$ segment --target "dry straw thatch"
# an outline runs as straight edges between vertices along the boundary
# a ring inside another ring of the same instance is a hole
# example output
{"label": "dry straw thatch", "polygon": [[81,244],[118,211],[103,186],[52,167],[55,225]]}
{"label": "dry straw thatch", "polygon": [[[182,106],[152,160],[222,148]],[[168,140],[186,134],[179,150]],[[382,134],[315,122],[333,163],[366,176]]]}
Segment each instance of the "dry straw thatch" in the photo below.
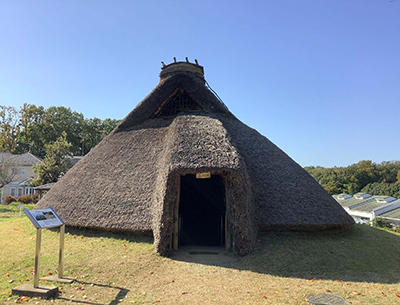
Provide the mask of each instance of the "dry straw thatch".
{"label": "dry straw thatch", "polygon": [[188,174],[206,172],[223,177],[225,188],[226,212],[226,246],[243,256],[253,251],[258,230],[314,230],[345,227],[353,225],[353,220],[332,197],[328,195],[312,177],[281,150],[258,132],[239,121],[206,86],[201,65],[178,61],[162,68],[159,85],[122,121],[118,127],[65,175],[38,204],[37,208],[54,207],[67,225],[100,229],[144,233],[153,233],[155,249],[164,256],[177,247],[177,206],[179,202],[180,176]]}

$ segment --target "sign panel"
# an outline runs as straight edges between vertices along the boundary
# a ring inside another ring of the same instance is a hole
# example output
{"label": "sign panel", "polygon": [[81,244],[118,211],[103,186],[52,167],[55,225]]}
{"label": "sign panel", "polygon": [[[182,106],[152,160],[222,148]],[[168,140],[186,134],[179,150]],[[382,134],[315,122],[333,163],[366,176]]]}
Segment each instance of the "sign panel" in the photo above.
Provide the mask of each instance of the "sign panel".
{"label": "sign panel", "polygon": [[205,172],[201,173],[196,173],[196,178],[199,179],[204,179],[211,178],[211,173],[209,172]]}
{"label": "sign panel", "polygon": [[37,210],[29,210],[25,208],[24,212],[31,221],[35,227],[36,228],[53,228],[62,226],[64,223],[61,219],[56,213],[51,206],[47,209]]}

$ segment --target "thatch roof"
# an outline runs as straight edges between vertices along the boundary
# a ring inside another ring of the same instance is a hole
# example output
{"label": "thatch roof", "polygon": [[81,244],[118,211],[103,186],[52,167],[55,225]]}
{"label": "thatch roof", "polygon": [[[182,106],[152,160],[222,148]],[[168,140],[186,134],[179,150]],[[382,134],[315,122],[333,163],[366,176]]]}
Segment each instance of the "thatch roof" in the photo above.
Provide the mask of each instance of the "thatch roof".
{"label": "thatch roof", "polygon": [[51,189],[56,183],[54,182],[50,183],[49,183],[42,185],[34,187],[35,190],[40,191],[47,191]]}
{"label": "thatch roof", "polygon": [[29,152],[27,153],[19,154],[15,154],[0,152],[0,163],[1,163],[18,166],[31,166],[43,161],[38,157],[37,157]]}
{"label": "thatch roof", "polygon": [[[173,230],[173,209],[177,194],[177,177],[184,174],[208,171],[223,175],[227,194],[227,207],[235,250],[242,254],[252,252],[257,230],[284,229],[320,229],[345,227],[353,224],[353,220],[333,198],[327,194],[313,178],[281,150],[258,132],[239,121],[205,85],[201,67],[190,63],[176,63],[163,68],[159,85],[121,122],[119,126],[66,174],[37,205],[37,209],[52,205],[67,225],[112,230],[138,232],[153,232],[155,239],[155,247],[162,254],[167,253],[171,247],[170,241]],[[181,98],[185,103],[178,104]]]}

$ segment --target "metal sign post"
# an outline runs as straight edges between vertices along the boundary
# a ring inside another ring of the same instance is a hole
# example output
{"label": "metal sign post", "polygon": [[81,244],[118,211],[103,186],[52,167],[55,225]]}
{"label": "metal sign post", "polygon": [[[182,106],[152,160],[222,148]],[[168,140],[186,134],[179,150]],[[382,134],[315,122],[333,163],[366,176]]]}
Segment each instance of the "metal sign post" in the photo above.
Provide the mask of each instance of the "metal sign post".
{"label": "metal sign post", "polygon": [[63,277],[63,271],[64,245],[65,226],[65,224],[63,224],[60,228],[60,241],[59,256],[58,273],[58,277],[61,278]]}
{"label": "metal sign post", "polygon": [[41,278],[48,281],[54,281],[66,283],[71,283],[75,279],[63,278],[63,266],[64,246],[65,224],[51,206],[50,208],[41,210],[29,210],[25,208],[24,212],[31,221],[37,230],[36,235],[35,267],[34,284],[33,285],[24,285],[17,287],[12,290],[12,293],[17,295],[32,296],[38,296],[48,298],[56,297],[58,293],[58,287],[39,286],[40,274],[40,258],[41,244],[42,228],[53,228],[60,227],[60,244],[59,255],[58,274],[56,277],[52,276]]}
{"label": "metal sign post", "polygon": [[63,269],[64,257],[64,246],[65,228],[65,224],[62,224],[60,228],[60,238],[59,257],[58,270],[58,274],[55,276],[52,275],[41,278],[42,280],[58,282],[63,283],[71,283],[75,280],[74,279],[65,277],[63,275],[64,267]]}
{"label": "metal sign post", "polygon": [[39,286],[39,278],[40,260],[41,241],[42,229],[40,228],[38,228],[36,234],[36,242],[35,261],[35,265],[34,284],[34,288],[38,288]]}
{"label": "metal sign post", "polygon": [[19,217],[21,217],[22,213],[21,214],[23,207],[24,209],[24,204],[19,204],[18,207],[20,210]]}

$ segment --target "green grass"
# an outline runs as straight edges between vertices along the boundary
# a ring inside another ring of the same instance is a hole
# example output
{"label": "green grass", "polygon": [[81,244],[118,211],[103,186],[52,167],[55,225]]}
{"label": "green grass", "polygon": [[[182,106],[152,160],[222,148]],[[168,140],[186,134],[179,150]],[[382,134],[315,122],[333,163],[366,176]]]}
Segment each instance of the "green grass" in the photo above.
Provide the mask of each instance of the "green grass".
{"label": "green grass", "polygon": [[[343,232],[331,231],[314,233],[296,232],[280,232],[260,234],[255,253],[243,258],[238,258],[232,263],[216,266],[207,264],[182,262],[159,256],[153,250],[151,237],[95,231],[83,229],[67,229],[65,244],[65,275],[78,278],[72,285],[57,284],[63,293],[53,303],[98,304],[149,304],[153,303],[170,304],[309,304],[304,299],[305,295],[313,293],[337,293],[353,304],[400,304],[400,235],[366,226],[357,225]],[[23,283],[33,284],[33,276],[35,244],[35,229],[26,216],[19,217],[19,209],[14,205],[0,206],[0,304],[14,304],[22,299],[8,295],[13,288]],[[59,237],[58,230],[43,230],[42,240],[41,276],[57,272]],[[29,303],[50,304],[50,301],[29,299]]]}
{"label": "green grass", "polygon": [[[22,203],[18,202],[13,202],[8,205],[4,205],[0,204],[0,221],[5,221],[6,219],[18,217],[20,213],[20,208],[17,207]],[[26,208],[29,210],[34,209],[32,208],[36,205],[32,204],[24,204],[24,208]],[[23,208],[22,207],[21,216],[26,216],[23,212]]]}

